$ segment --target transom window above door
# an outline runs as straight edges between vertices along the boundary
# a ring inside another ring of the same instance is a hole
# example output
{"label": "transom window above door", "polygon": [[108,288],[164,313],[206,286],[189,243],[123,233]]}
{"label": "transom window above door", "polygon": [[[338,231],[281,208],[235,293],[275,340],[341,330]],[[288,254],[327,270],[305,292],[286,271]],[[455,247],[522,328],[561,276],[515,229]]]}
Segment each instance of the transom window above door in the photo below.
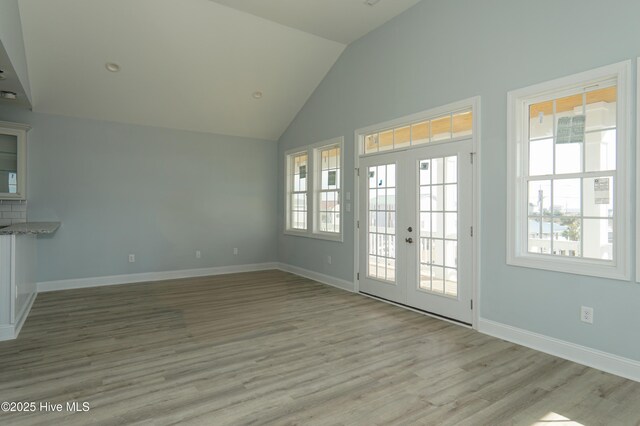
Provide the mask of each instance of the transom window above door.
{"label": "transom window above door", "polygon": [[361,143],[361,154],[372,154],[414,147],[436,142],[449,141],[471,137],[473,133],[473,109],[469,108],[433,117],[429,119],[414,120],[401,125],[363,135]]}

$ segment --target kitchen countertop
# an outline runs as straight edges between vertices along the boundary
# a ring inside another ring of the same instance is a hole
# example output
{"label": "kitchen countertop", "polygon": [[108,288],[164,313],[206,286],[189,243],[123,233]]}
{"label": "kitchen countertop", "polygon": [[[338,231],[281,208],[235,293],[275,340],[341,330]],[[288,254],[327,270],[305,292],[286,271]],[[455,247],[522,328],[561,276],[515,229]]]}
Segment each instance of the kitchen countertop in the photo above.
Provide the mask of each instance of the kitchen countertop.
{"label": "kitchen countertop", "polygon": [[50,234],[56,231],[60,227],[60,222],[28,222],[24,223],[20,223],[11,225],[0,229],[0,235],[32,234]]}

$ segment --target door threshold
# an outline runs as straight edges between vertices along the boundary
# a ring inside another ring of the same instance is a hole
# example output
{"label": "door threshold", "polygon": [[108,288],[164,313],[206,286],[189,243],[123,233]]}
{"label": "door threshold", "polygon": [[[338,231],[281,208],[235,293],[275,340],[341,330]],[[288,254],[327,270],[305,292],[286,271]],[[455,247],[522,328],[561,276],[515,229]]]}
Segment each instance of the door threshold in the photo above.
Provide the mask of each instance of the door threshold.
{"label": "door threshold", "polygon": [[473,328],[472,324],[461,321],[445,316],[424,310],[408,305],[393,301],[371,294],[359,290],[359,294],[393,305],[409,310],[449,322],[456,325],[460,325],[467,328]]}

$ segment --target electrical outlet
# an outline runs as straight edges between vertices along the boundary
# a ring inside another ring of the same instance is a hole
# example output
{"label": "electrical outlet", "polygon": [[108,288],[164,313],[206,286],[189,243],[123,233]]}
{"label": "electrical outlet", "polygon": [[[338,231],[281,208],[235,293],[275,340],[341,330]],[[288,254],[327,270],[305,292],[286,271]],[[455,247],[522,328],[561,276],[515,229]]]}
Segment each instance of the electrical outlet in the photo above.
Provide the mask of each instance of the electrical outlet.
{"label": "electrical outlet", "polygon": [[588,307],[582,306],[581,309],[581,321],[586,323],[593,324],[594,318],[594,310],[592,307]]}
{"label": "electrical outlet", "polygon": [[201,252],[200,250],[196,250],[195,255],[197,259],[200,259],[201,257]]}
{"label": "electrical outlet", "polygon": [[238,248],[234,248],[233,250],[233,254],[236,255],[240,254],[239,253],[239,249]]}
{"label": "electrical outlet", "polygon": [[128,259],[129,263],[134,263],[135,261],[135,254],[129,254]]}
{"label": "electrical outlet", "polygon": [[330,266],[332,263],[332,259],[331,255],[328,255],[327,258],[327,262]]}

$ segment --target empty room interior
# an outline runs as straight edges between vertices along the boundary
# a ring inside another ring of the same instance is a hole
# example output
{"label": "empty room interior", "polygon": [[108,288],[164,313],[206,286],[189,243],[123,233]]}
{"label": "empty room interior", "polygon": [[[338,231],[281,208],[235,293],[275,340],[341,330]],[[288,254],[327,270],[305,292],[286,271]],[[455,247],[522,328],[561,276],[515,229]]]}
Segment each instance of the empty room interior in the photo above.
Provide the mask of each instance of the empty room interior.
{"label": "empty room interior", "polygon": [[396,425],[640,425],[640,243],[639,150],[640,2],[629,0],[315,0],[0,0],[0,425],[174,425]]}

